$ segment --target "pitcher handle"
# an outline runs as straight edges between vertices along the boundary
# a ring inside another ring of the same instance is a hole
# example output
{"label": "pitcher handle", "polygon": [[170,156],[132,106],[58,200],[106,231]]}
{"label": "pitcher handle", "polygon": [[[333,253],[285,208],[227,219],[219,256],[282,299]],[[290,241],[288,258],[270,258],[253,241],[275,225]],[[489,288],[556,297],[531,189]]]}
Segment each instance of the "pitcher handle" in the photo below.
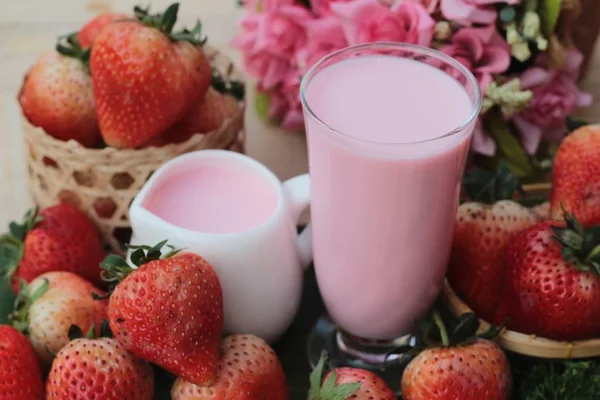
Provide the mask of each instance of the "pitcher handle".
{"label": "pitcher handle", "polygon": [[[310,181],[309,174],[305,174],[290,179],[284,182],[283,186],[290,206],[290,210],[293,221],[298,222],[302,214],[310,204]],[[312,233],[311,224],[309,223],[298,236],[297,242],[297,246],[302,266],[306,269],[312,263]]]}

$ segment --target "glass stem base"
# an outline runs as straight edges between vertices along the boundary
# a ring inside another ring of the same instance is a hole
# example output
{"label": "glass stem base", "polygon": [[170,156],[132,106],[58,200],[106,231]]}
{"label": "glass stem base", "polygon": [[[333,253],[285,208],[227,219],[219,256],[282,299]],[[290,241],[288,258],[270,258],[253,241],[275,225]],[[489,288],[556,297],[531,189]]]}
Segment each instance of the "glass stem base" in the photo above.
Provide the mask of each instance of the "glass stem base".
{"label": "glass stem base", "polygon": [[332,368],[339,367],[350,367],[366,369],[376,373],[385,380],[396,395],[401,395],[401,379],[403,371],[413,357],[409,352],[414,341],[413,336],[409,335],[389,341],[371,340],[356,337],[343,331],[328,317],[324,315],[318,322],[309,335],[307,346],[309,362],[313,369],[325,352],[328,356],[329,363]]}

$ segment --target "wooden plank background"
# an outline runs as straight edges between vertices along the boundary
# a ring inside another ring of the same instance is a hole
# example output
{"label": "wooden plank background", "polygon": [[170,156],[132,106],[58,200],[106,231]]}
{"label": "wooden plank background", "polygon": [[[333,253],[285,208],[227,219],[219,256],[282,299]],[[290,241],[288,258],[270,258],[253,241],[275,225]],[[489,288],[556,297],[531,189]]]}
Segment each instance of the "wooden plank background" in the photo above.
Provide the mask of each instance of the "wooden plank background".
{"label": "wooden plank background", "polygon": [[[82,24],[94,15],[104,10],[130,11],[135,4],[144,4],[148,2],[129,0],[0,0],[0,227],[6,226],[7,222],[20,216],[30,205],[26,187],[26,172],[20,122],[20,111],[16,98],[24,73],[42,51],[53,47],[58,36],[79,29]],[[247,152],[273,169],[280,178],[285,179],[306,171],[306,146],[302,135],[287,134],[272,126],[266,126],[258,121],[250,107],[247,114]],[[236,21],[240,14],[236,0],[181,0],[180,24],[191,25],[197,18],[201,19],[211,44],[224,50],[235,60],[240,59],[228,44],[236,32]],[[595,58],[592,62],[591,69],[583,83],[583,87],[598,99],[593,106],[579,113],[582,118],[600,122],[600,43],[598,43]],[[164,9],[173,0],[153,0],[154,10]]]}

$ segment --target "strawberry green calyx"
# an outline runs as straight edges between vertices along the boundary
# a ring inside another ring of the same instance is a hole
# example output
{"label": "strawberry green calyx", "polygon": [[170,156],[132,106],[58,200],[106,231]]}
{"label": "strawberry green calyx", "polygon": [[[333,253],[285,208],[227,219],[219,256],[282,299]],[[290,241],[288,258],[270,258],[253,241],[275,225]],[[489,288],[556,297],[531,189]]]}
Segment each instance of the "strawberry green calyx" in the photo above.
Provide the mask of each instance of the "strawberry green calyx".
{"label": "strawberry green calyx", "polygon": [[311,386],[308,399],[311,400],[343,400],[349,398],[360,388],[361,383],[357,382],[353,383],[347,383],[336,385],[337,376],[334,369],[324,383],[323,381],[323,375],[326,363],[327,357],[324,353],[311,374],[310,379]]}
{"label": "strawberry green calyx", "polygon": [[177,20],[177,16],[179,8],[179,3],[173,3],[166,9],[164,13],[150,14],[150,8],[148,7],[144,8],[139,6],[134,6],[134,15],[144,25],[155,28],[159,30],[166,35],[173,41],[186,41],[198,46],[203,46],[206,42],[207,38],[202,36],[202,25],[200,21],[197,21],[196,24],[192,30],[184,29],[178,32],[172,32],[175,24]]}
{"label": "strawberry green calyx", "polygon": [[25,215],[21,223],[11,222],[9,226],[9,232],[0,237],[0,278],[10,279],[17,268],[23,256],[24,246],[24,242],[26,235],[43,219],[39,214],[39,208],[36,207],[28,211]]}
{"label": "strawberry green calyx", "polygon": [[513,173],[505,162],[501,162],[496,171],[475,167],[466,172],[463,181],[463,187],[470,201],[476,201],[489,204],[502,200],[509,200],[514,198],[515,193],[519,192],[522,196],[524,193],[516,175]]}
{"label": "strawberry green calyx", "polygon": [[562,259],[575,265],[578,270],[593,273],[600,277],[600,225],[585,229],[581,223],[577,220],[573,214],[569,214],[563,207],[564,220],[567,227],[551,226],[554,233],[553,239],[559,242],[562,246],[561,251]]}
{"label": "strawberry green calyx", "polygon": [[470,344],[479,339],[485,339],[490,340],[496,337],[502,331],[503,326],[498,327],[492,324],[487,331],[479,333],[480,321],[476,314],[471,312],[460,315],[452,330],[448,330],[447,326],[439,312],[436,310],[433,314],[432,321],[427,328],[426,337],[428,337],[434,325],[437,329],[437,333],[439,337],[440,341],[436,346],[447,347],[456,347]]}
{"label": "strawberry green calyx", "polygon": [[244,84],[240,81],[236,80],[229,80],[224,78],[218,69],[212,67],[212,74],[211,85],[214,89],[223,94],[230,94],[239,101],[244,100],[245,94],[245,88]]}
{"label": "strawberry green calyx", "polygon": [[89,72],[89,60],[91,52],[91,48],[83,49],[79,41],[78,36],[78,32],[73,32],[73,33],[59,37],[59,40],[56,46],[56,51],[62,55],[80,60],[86,67]]}
{"label": "strawberry green calyx", "polygon": [[111,338],[113,337],[112,332],[110,329],[109,322],[108,320],[104,320],[100,327],[99,334],[96,334],[97,330],[94,323],[91,325],[87,332],[84,333],[80,327],[74,324],[69,327],[68,333],[68,337],[71,341],[82,338],[91,339],[95,339],[103,337]]}
{"label": "strawberry green calyx", "polygon": [[[116,286],[122,281],[131,273],[137,269],[129,264],[125,258],[112,254],[106,257],[99,266],[103,269],[102,274],[102,280],[110,283],[110,290],[103,296],[99,296],[93,293],[93,297],[98,300],[108,298]],[[179,253],[182,249],[176,249],[172,246],[167,244],[167,239],[153,246],[142,245],[136,246],[129,245],[128,248],[134,251],[130,255],[131,263],[138,267],[152,261],[169,258]],[[163,255],[163,246],[172,250]]]}
{"label": "strawberry green calyx", "polygon": [[14,328],[25,334],[28,334],[29,324],[29,311],[32,305],[45,294],[49,287],[49,281],[45,278],[40,286],[34,289],[23,280],[21,280],[19,293],[15,300],[13,312],[10,314],[9,318]]}

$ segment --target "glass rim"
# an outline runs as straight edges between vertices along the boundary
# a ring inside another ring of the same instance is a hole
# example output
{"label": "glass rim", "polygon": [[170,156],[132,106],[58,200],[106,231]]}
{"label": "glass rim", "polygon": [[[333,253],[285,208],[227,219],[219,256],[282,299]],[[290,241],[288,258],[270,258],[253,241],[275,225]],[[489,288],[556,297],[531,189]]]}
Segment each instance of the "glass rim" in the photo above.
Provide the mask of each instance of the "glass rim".
{"label": "glass rim", "polygon": [[[300,94],[301,102],[305,112],[327,130],[330,132],[358,142],[382,145],[411,145],[425,143],[439,140],[463,132],[468,125],[479,115],[482,105],[482,95],[479,83],[475,77],[465,66],[455,59],[448,55],[437,50],[422,46],[408,43],[398,42],[372,42],[363,44],[353,45],[337,50],[323,57],[307,70],[302,78],[300,86]],[[441,135],[428,139],[417,141],[389,142],[375,141],[359,138],[345,133],[331,126],[320,118],[315,113],[309,105],[306,96],[307,87],[320,66],[340,55],[366,49],[374,49],[372,48],[403,49],[417,51],[438,59],[454,67],[472,84],[475,89],[475,98],[473,104],[472,111],[466,121],[457,127]]]}

